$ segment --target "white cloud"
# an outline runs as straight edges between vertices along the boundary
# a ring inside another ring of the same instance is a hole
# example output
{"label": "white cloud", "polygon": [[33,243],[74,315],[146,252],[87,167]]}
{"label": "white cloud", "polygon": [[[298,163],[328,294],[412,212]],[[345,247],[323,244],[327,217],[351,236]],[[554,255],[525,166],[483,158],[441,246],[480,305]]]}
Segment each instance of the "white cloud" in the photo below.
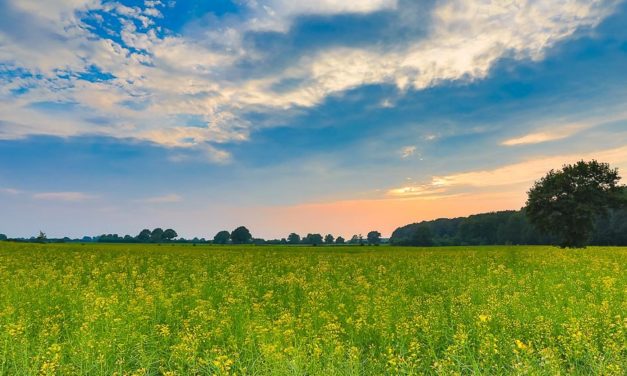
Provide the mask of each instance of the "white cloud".
{"label": "white cloud", "polygon": [[[474,80],[486,77],[495,62],[505,56],[521,59],[541,59],[546,50],[578,29],[595,26],[612,11],[615,2],[602,0],[558,0],[550,3],[524,0],[514,2],[457,0],[437,2],[432,12],[428,34],[390,46],[334,47],[306,52],[287,67],[257,76],[234,73],[231,67],[244,60],[262,59],[264,54],[245,48],[242,42],[245,33],[257,30],[287,31],[296,18],[303,15],[329,15],[394,10],[400,7],[396,0],[332,1],[259,0],[244,3],[248,10],[241,20],[205,29],[205,38],[189,38],[179,35],[158,33],[154,18],[161,18],[160,2],[146,2],[144,7],[129,7],[113,2],[67,0],[41,1],[12,1],[3,7],[6,27],[0,27],[0,62],[41,76],[33,77],[0,78],[0,139],[20,138],[35,134],[60,136],[95,135],[145,140],[170,148],[185,148],[207,154],[209,160],[222,163],[231,157],[218,146],[222,143],[247,141],[253,127],[262,126],[245,120],[247,112],[277,112],[284,116],[291,108],[315,106],[332,94],[368,84],[391,83],[402,89],[422,89],[450,80]],[[81,19],[89,9],[98,9],[119,18],[123,26],[120,35],[123,45],[111,39],[97,38]],[[31,107],[33,102],[74,103],[72,111],[51,112]],[[91,83],[79,77],[89,71],[94,66],[115,78]],[[555,137],[541,132],[512,142],[530,142]],[[201,118],[204,124],[191,126],[181,120],[181,115]],[[275,88],[285,81],[300,82],[289,90],[279,91]],[[11,92],[22,87],[30,87],[29,91],[16,98]]]}
{"label": "white cloud", "polygon": [[416,146],[404,146],[400,151],[401,157],[402,159],[406,159],[414,155],[416,151]]}
{"label": "white cloud", "polygon": [[45,192],[41,193],[35,193],[33,196],[34,199],[39,200],[60,201],[73,202],[83,202],[88,200],[92,200],[98,198],[98,196],[91,195],[81,192]]}

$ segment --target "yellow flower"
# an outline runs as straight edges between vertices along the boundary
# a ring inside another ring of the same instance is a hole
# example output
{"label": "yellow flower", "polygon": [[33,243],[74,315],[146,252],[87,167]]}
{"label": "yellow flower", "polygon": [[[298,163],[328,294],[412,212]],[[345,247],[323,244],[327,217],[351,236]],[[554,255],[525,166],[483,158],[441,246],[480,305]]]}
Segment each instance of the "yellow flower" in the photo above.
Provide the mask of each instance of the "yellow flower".
{"label": "yellow flower", "polygon": [[523,342],[517,339],[516,338],[515,342],[518,349],[522,350],[526,350],[528,349],[528,345],[527,345]]}

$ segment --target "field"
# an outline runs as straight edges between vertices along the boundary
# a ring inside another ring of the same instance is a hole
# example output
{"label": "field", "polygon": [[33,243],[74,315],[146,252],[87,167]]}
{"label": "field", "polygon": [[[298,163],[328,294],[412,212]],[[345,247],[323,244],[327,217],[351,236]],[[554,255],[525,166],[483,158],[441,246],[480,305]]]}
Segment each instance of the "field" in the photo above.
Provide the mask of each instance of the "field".
{"label": "field", "polygon": [[0,375],[59,374],[117,375],[258,374],[300,375],[417,374],[593,374],[624,375],[627,371],[627,248],[591,248],[573,251],[547,247],[392,248],[388,247],[263,247],[157,245],[45,245],[0,243]]}

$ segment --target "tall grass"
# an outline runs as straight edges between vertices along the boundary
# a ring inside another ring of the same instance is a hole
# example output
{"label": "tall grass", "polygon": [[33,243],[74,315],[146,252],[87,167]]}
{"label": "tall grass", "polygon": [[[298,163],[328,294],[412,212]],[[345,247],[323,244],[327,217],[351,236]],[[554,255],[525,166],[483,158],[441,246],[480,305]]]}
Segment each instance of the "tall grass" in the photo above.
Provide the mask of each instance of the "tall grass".
{"label": "tall grass", "polygon": [[417,249],[388,247],[277,247],[109,245],[41,245],[0,243],[0,375],[70,374],[103,375],[271,374],[289,375],[428,374],[626,374],[627,365],[627,248],[592,248],[574,251],[545,247],[485,247]]}

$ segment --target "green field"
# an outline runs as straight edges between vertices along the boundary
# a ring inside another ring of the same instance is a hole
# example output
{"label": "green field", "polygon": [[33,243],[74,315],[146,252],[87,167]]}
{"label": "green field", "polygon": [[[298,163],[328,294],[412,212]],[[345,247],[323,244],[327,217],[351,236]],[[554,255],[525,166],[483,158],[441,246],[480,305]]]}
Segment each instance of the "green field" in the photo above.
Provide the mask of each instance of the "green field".
{"label": "green field", "polygon": [[547,247],[396,248],[392,247],[264,247],[156,245],[45,245],[0,243],[0,375],[58,374],[116,375],[258,374],[303,375],[414,374],[603,374],[624,375],[627,371],[627,248],[591,248],[573,251]]}

